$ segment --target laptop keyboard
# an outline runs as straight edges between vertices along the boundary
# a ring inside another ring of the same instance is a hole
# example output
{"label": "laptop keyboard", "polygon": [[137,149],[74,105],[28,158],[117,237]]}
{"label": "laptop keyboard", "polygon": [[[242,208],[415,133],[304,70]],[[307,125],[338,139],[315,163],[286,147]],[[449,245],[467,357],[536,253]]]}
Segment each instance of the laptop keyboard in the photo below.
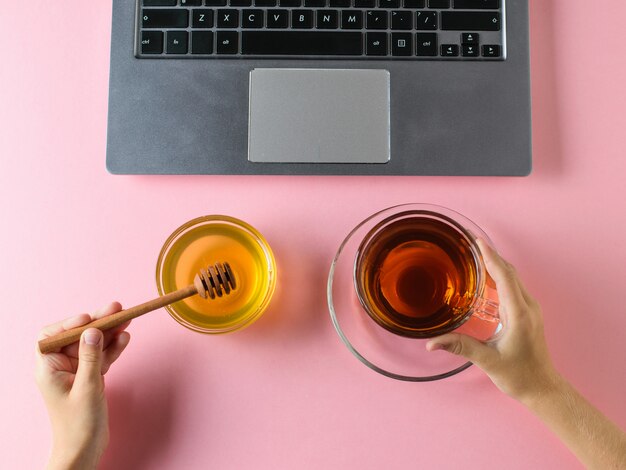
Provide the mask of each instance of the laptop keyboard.
{"label": "laptop keyboard", "polygon": [[505,56],[504,27],[504,0],[138,0],[136,57],[142,58],[304,58],[399,59],[418,60],[502,60]]}

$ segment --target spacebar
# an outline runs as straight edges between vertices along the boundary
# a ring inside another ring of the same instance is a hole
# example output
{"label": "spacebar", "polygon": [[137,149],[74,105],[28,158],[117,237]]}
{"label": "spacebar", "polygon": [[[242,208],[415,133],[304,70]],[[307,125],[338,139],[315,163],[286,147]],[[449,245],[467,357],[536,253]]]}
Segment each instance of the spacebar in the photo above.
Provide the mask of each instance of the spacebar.
{"label": "spacebar", "polygon": [[242,31],[242,54],[247,55],[362,55],[362,34],[358,32],[312,32],[258,31]]}

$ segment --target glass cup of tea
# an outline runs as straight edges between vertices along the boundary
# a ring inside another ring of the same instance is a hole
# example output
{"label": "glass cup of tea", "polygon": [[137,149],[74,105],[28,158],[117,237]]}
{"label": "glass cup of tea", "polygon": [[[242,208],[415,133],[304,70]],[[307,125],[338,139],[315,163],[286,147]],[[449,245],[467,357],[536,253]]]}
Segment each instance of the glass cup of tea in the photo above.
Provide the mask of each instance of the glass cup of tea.
{"label": "glass cup of tea", "polygon": [[359,359],[373,369],[385,375],[403,380],[422,381],[440,379],[457,373],[472,365],[461,358],[445,353],[425,352],[425,340],[452,331],[469,335],[482,341],[494,340],[503,327],[498,308],[498,297],[494,282],[488,274],[476,240],[480,238],[491,245],[487,235],[474,223],[459,213],[443,207],[425,204],[406,204],[386,209],[371,216],[356,227],[344,241],[332,265],[329,280],[329,305],[333,322],[342,340]]}

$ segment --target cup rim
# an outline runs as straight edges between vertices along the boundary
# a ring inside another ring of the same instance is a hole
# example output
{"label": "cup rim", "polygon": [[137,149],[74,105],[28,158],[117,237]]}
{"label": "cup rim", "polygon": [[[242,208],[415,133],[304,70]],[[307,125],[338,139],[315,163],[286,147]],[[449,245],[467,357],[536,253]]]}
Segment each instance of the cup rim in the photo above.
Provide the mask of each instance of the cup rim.
{"label": "cup rim", "polygon": [[168,304],[165,308],[171,317],[180,324],[191,330],[205,334],[223,334],[243,329],[256,321],[267,308],[273,296],[275,290],[277,275],[275,258],[270,246],[262,234],[251,225],[240,219],[230,216],[218,214],[197,217],[186,222],[173,231],[163,244],[158,256],[156,266],[156,282],[159,295],[164,295],[163,282],[163,266],[166,256],[174,242],[179,239],[182,235],[196,227],[217,223],[227,223],[250,234],[263,251],[269,272],[269,284],[262,301],[253,313],[245,316],[245,320],[226,328],[210,328],[202,327],[190,322],[177,312],[173,306]]}

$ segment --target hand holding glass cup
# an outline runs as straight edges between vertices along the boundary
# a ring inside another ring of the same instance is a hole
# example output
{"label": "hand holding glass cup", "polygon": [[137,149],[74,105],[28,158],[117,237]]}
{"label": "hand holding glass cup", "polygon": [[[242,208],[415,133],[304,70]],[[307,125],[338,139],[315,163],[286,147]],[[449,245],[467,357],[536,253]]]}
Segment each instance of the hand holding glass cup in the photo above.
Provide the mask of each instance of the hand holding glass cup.
{"label": "hand holding glass cup", "polygon": [[331,267],[328,286],[328,300],[333,324],[344,343],[359,360],[377,372],[396,379],[411,381],[425,381],[441,379],[460,372],[472,364],[462,358],[443,353],[428,353],[425,349],[426,340],[452,331],[469,335],[482,341],[494,340],[503,326],[498,310],[498,298],[494,283],[487,272],[476,240],[480,238],[491,245],[489,238],[478,226],[462,215],[442,207],[424,204],[407,204],[386,209],[371,216],[356,227],[342,243]]}

